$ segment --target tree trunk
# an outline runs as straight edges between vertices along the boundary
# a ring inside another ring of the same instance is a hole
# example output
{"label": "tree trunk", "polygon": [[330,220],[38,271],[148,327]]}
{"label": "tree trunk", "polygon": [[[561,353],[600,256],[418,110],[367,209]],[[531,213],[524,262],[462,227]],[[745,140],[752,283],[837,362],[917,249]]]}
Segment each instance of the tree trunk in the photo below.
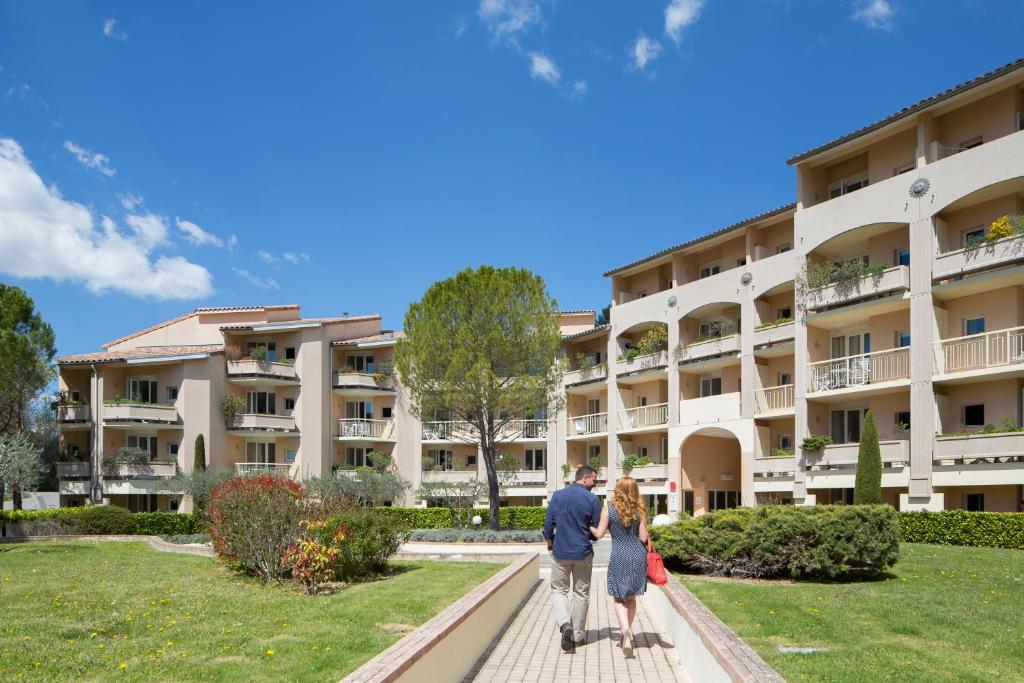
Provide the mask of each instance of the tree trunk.
{"label": "tree trunk", "polygon": [[481,440],[481,449],[483,454],[487,476],[488,493],[490,517],[488,525],[489,528],[496,531],[500,529],[500,521],[499,510],[500,494],[498,481],[495,466],[495,453],[493,443],[484,436]]}
{"label": "tree trunk", "polygon": [[22,501],[22,492],[20,486],[13,486],[12,490],[13,510],[21,510],[23,502]]}

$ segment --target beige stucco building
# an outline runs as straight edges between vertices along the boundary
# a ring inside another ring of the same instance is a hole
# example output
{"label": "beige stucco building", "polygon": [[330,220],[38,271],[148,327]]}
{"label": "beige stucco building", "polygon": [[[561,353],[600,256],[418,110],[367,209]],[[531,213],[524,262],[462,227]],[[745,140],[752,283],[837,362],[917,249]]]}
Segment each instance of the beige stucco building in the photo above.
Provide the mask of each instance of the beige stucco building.
{"label": "beige stucco building", "polygon": [[[518,424],[503,450],[516,456],[522,467],[506,494],[508,503],[542,503],[584,462],[601,465],[601,489],[628,470],[658,510],[691,512],[768,502],[820,503],[850,501],[863,415],[872,410],[881,436],[884,499],[901,508],[1016,510],[1024,497],[1024,432],[1017,430],[1024,408],[1024,234],[998,235],[998,218],[1024,214],[1024,61],[1019,61],[903,109],[894,115],[788,160],[797,175],[796,201],[610,271],[612,305],[608,324],[595,327],[593,311],[561,314],[567,362],[565,409]],[[190,469],[195,435],[205,434],[210,467],[277,470],[300,478],[363,464],[369,450],[388,450],[414,489],[424,480],[483,477],[483,462],[461,436],[465,426],[445,419],[422,422],[411,415],[408,397],[388,370],[396,338],[373,316],[303,320],[296,306],[198,310],[107,345],[104,352],[61,359],[61,387],[67,401],[58,408],[65,444],[95,461],[61,464],[61,492],[66,503],[80,502],[93,491],[137,509],[171,506],[173,499],[160,495],[160,478],[177,467]],[[145,446],[164,470],[144,477],[126,466],[103,469],[100,454],[125,445]],[[227,393],[245,394],[247,410],[229,425],[220,411]],[[799,448],[809,436],[829,436],[833,443],[813,452]],[[267,349],[269,363],[245,359],[256,347]],[[115,405],[119,396],[161,405]]]}

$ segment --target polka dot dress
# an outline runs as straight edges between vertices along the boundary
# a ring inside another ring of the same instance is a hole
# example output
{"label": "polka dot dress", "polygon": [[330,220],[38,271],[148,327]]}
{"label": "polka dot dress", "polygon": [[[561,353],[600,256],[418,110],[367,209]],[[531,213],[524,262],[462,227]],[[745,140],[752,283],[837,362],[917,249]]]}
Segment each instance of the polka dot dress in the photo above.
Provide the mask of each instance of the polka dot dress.
{"label": "polka dot dress", "polygon": [[628,528],[620,522],[615,506],[608,504],[609,528],[612,535],[612,544],[607,573],[608,594],[615,598],[622,598],[632,595],[643,595],[646,589],[647,579],[646,549],[639,539],[639,518]]}

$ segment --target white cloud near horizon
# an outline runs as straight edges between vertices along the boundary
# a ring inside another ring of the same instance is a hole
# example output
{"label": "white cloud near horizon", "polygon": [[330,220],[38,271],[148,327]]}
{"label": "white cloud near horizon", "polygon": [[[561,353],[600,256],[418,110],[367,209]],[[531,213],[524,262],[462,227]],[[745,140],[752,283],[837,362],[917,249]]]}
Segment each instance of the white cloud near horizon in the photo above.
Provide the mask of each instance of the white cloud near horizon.
{"label": "white cloud near horizon", "polygon": [[535,0],[480,0],[477,13],[481,22],[490,33],[494,42],[503,42],[518,46],[518,38],[532,28],[543,24],[543,15],[539,2]]}
{"label": "white cloud near horizon", "polygon": [[542,80],[552,85],[557,85],[561,77],[561,71],[554,61],[542,53],[538,52],[532,52],[529,54],[530,62],[530,73],[533,78]]}
{"label": "white cloud near horizon", "polygon": [[272,277],[262,278],[254,274],[247,270],[238,268],[232,268],[233,272],[247,281],[255,287],[266,290],[276,290],[280,289],[279,285]]}
{"label": "white cloud near horizon", "polygon": [[113,177],[117,171],[110,166],[110,159],[106,155],[86,149],[67,139],[62,146],[70,153],[84,166],[97,170],[108,177]]}
{"label": "white cloud near horizon", "polygon": [[175,223],[185,240],[194,246],[211,245],[218,247],[224,247],[224,242],[220,237],[205,230],[195,223],[187,220],[176,217]]}
{"label": "white cloud near horizon", "polygon": [[161,300],[204,298],[213,293],[213,277],[206,268],[179,256],[170,257],[153,253],[156,248],[168,245],[166,220],[152,214],[130,215],[125,219],[129,229],[123,231],[108,215],[95,216],[86,205],[63,198],[55,186],[46,186],[16,141],[10,138],[0,138],[0,272],[16,277],[77,283],[95,294],[118,292],[139,298]]}
{"label": "white cloud near horizon", "polygon": [[677,46],[681,43],[683,30],[697,21],[705,4],[705,0],[671,0],[665,9],[665,32]]}
{"label": "white cloud near horizon", "polygon": [[632,68],[637,71],[644,71],[648,63],[652,61],[658,57],[662,49],[661,43],[648,37],[642,31],[638,36],[629,46],[629,51],[632,61]]}
{"label": "white cloud near horizon", "polygon": [[127,33],[121,30],[116,27],[116,20],[112,18],[103,19],[102,28],[103,35],[108,38],[125,41],[128,39]]}
{"label": "white cloud near horizon", "polygon": [[895,6],[890,0],[855,0],[852,18],[865,25],[868,29],[887,31],[891,31],[894,27]]}

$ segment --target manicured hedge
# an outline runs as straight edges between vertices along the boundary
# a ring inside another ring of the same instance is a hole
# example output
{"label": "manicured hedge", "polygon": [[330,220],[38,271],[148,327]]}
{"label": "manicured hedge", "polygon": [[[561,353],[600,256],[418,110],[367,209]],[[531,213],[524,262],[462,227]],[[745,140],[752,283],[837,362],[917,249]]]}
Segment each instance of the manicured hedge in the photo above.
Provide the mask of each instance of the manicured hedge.
{"label": "manicured hedge", "polygon": [[175,535],[191,535],[196,533],[195,519],[192,514],[161,512],[146,512],[144,513],[135,513],[133,517],[136,523],[136,533],[142,535],[170,536]]}
{"label": "manicured hedge", "polygon": [[489,543],[535,543],[544,541],[541,530],[511,529],[505,529],[498,531],[493,531],[489,529],[423,529],[412,531],[409,536],[410,541],[428,542]]}
{"label": "manicured hedge", "polygon": [[896,511],[888,505],[866,506],[765,506],[713,512],[697,518],[684,518],[670,525],[651,528],[654,542],[668,565],[701,573],[743,577],[834,577],[848,573],[877,574],[893,565],[899,558],[899,525]]}
{"label": "manicured hedge", "polygon": [[[414,529],[442,529],[454,527],[453,516],[448,508],[412,508],[380,507],[374,509],[375,513],[400,522]],[[547,508],[539,506],[512,506],[499,509],[499,521],[502,529],[542,529]],[[469,516],[480,515],[483,521],[481,526],[486,526],[489,519],[489,511],[485,509],[474,509]]]}
{"label": "manicured hedge", "polygon": [[899,521],[902,539],[907,542],[1024,549],[1024,513],[969,512],[964,510],[951,510],[939,512],[921,511],[899,513]]}
{"label": "manicured hedge", "polygon": [[0,512],[0,523],[26,523],[46,521],[56,522],[68,527],[73,533],[84,534],[129,534],[152,535],[187,535],[195,533],[195,522],[192,514],[162,512],[132,513],[125,509],[117,506],[81,506],[28,511],[22,510],[17,511],[9,510]]}

